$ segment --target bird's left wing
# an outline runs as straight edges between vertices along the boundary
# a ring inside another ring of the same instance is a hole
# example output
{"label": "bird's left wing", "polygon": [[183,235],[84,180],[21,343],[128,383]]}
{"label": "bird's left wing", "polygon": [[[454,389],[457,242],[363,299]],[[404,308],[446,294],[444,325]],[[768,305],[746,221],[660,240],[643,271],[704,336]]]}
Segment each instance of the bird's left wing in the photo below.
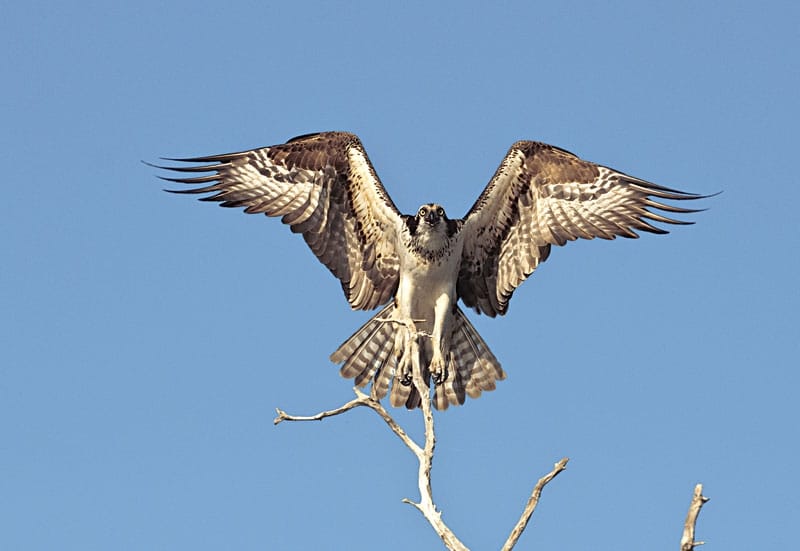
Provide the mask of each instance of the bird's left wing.
{"label": "bird's left wing", "polygon": [[296,137],[284,144],[242,152],[203,157],[169,160],[204,164],[196,166],[160,167],[183,173],[213,173],[204,175],[162,179],[187,184],[210,184],[198,188],[172,191],[178,193],[211,194],[201,200],[220,202],[223,207],[242,207],[246,213],[263,213],[269,216],[277,216],[296,233],[301,233],[314,253],[340,281],[346,297],[353,309],[372,309],[392,299],[398,284],[399,261],[396,234],[402,222],[400,214],[379,180],[357,135],[341,132],[326,132]]}
{"label": "bird's left wing", "polygon": [[594,238],[613,239],[617,236],[637,238],[636,230],[662,234],[668,231],[652,225],[649,221],[673,224],[691,224],[671,218],[649,209],[675,213],[689,213],[697,211],[663,203],[659,200],[690,200],[704,197],[663,187],[581,159],[568,151],[539,142],[521,141],[513,145],[488,185],[464,219],[464,247],[457,289],[460,297],[466,305],[490,316],[505,313],[514,290],[549,256],[551,245],[561,245],[578,238]]}

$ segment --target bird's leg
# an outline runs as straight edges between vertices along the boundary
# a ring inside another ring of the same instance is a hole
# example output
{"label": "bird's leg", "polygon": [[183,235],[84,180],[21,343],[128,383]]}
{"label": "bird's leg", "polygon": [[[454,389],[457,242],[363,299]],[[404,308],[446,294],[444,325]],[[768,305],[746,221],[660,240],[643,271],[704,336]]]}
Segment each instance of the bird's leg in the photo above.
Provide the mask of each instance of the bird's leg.
{"label": "bird's leg", "polygon": [[432,357],[429,368],[434,383],[438,385],[444,383],[448,376],[446,368],[445,358],[449,352],[450,338],[449,321],[451,317],[451,310],[452,300],[449,295],[443,295],[435,302],[434,313],[434,321],[433,330],[431,335],[432,347]]}
{"label": "bird's leg", "polygon": [[398,327],[393,338],[395,338],[393,351],[397,360],[397,369],[396,376],[402,385],[409,386],[412,382],[412,366],[409,345],[409,333],[407,327]]}
{"label": "bird's leg", "polygon": [[431,360],[429,368],[433,382],[438,385],[444,383],[447,378],[447,373],[443,350],[441,344],[437,345],[436,340],[444,340],[442,339],[433,339],[433,356]]}

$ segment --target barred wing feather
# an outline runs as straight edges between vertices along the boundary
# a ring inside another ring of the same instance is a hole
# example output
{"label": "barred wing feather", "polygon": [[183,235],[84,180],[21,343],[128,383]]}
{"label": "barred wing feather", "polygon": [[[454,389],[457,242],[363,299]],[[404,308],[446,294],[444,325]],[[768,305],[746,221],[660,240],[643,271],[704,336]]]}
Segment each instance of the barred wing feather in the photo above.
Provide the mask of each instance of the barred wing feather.
{"label": "barred wing feather", "polygon": [[297,137],[284,144],[241,152],[203,157],[167,160],[196,164],[192,166],[160,167],[184,174],[212,172],[204,175],[162,178],[169,181],[193,185],[208,184],[191,189],[169,190],[176,193],[207,194],[202,200],[219,202],[221,206],[243,208],[246,213],[278,217],[296,233],[301,233],[314,254],[340,280],[345,296],[354,309],[373,309],[393,298],[398,284],[399,261],[396,236],[402,221],[400,214],[379,180],[358,137],[345,132],[325,132]]}
{"label": "barred wing feather", "polygon": [[664,200],[692,200],[706,197],[660,186],[584,160],[565,150],[539,142],[521,141],[513,145],[488,185],[466,216],[464,223],[464,250],[457,288],[459,295],[466,305],[490,316],[505,313],[514,290],[549,256],[552,245],[563,245],[572,240],[600,238],[613,239],[618,236],[637,238],[636,230],[662,234],[668,232],[651,223],[692,224],[659,213],[690,213],[698,211],[661,202]]}

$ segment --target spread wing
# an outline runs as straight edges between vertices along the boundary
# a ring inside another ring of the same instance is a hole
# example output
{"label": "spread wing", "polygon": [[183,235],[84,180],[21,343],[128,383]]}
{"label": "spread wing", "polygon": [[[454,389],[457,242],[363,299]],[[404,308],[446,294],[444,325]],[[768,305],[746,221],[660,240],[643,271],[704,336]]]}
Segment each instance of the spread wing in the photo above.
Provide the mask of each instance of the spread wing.
{"label": "spread wing", "polygon": [[162,178],[169,181],[204,186],[172,192],[194,194],[212,193],[200,200],[220,202],[223,207],[242,207],[246,213],[259,213],[280,218],[294,233],[301,233],[316,256],[340,281],[346,297],[353,309],[373,309],[391,299],[397,289],[399,264],[396,235],[401,221],[400,214],[379,180],[358,137],[341,131],[298,136],[284,144],[236,153],[193,158],[168,160],[203,164],[197,166],[159,167],[182,173],[213,173],[207,175]]}
{"label": "spread wing", "polygon": [[667,217],[651,209],[672,213],[689,213],[697,211],[663,203],[659,200],[691,200],[705,197],[663,187],[581,159],[565,150],[539,142],[521,141],[513,145],[493,177],[464,220],[464,248],[457,288],[459,295],[466,305],[491,316],[505,313],[514,290],[548,257],[552,245],[561,245],[578,238],[592,239],[596,237],[611,239],[617,237],[638,238],[636,230],[662,234],[668,232],[651,224],[651,221],[673,224],[691,224]]}

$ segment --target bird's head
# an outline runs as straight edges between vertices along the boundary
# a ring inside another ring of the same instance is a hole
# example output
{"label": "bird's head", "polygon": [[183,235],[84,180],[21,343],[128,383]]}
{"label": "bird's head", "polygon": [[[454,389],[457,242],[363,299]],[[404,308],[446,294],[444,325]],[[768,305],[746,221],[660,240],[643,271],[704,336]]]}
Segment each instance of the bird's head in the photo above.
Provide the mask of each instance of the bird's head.
{"label": "bird's head", "polygon": [[442,206],[434,203],[429,203],[421,206],[417,211],[416,218],[418,224],[424,224],[432,228],[434,228],[441,223],[447,224],[446,223],[448,219]]}
{"label": "bird's head", "polygon": [[434,203],[429,203],[421,206],[414,217],[407,217],[406,221],[409,235],[411,239],[410,245],[418,254],[431,260],[440,258],[448,252],[453,244],[453,238],[461,227],[461,222],[457,220],[450,220],[441,205]]}

